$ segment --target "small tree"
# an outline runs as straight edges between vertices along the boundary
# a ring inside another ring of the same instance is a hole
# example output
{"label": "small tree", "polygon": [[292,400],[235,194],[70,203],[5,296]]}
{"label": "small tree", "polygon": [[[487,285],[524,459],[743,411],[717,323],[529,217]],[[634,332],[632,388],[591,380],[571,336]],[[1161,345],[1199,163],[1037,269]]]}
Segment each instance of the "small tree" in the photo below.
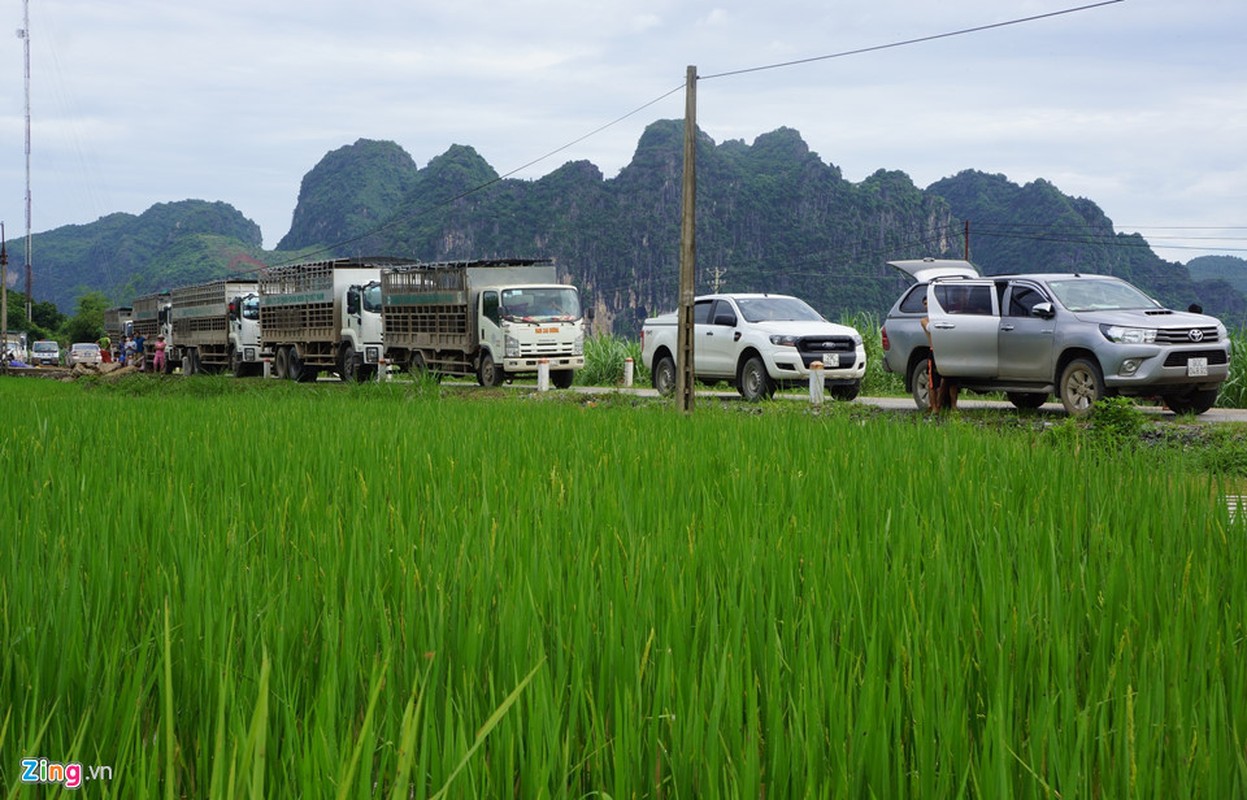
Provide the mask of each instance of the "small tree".
{"label": "small tree", "polygon": [[93,342],[102,337],[104,332],[104,311],[108,306],[109,300],[102,292],[92,291],[81,295],[77,302],[77,313],[67,321],[62,329],[62,333],[69,342]]}

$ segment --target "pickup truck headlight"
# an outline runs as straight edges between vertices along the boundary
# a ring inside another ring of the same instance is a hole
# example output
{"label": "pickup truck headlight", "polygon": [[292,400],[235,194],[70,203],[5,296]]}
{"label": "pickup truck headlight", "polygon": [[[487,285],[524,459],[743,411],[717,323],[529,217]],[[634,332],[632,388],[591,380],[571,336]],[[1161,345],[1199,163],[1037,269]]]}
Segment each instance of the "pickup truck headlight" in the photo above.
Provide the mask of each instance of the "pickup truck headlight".
{"label": "pickup truck headlight", "polygon": [[1157,330],[1151,329],[1127,327],[1115,325],[1101,324],[1100,329],[1103,335],[1110,341],[1118,343],[1151,343],[1155,341]]}
{"label": "pickup truck headlight", "polygon": [[796,347],[798,344],[800,337],[795,335],[788,335],[774,334],[769,337],[770,342],[774,345]]}

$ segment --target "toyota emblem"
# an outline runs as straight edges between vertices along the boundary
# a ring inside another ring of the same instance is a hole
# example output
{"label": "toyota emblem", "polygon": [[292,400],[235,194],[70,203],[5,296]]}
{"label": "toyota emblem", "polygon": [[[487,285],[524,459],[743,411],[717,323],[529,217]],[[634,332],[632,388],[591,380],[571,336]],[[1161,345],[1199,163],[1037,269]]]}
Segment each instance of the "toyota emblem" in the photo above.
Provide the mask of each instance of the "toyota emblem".
{"label": "toyota emblem", "polygon": [[1193,342],[1201,342],[1204,337],[1204,333],[1201,329],[1195,328],[1197,329],[1191,329],[1188,333],[1188,338]]}

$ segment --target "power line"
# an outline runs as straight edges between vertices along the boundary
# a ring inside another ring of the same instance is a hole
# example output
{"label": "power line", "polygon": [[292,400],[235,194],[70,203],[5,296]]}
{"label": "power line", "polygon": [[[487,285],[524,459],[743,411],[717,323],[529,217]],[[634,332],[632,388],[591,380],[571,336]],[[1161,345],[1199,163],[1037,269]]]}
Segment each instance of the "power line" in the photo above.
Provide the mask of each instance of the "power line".
{"label": "power line", "polygon": [[978,26],[937,34],[807,58],[716,73],[699,77],[700,81],[788,67],[890,49],[1025,23],[1083,11],[1122,2],[1124,0],[1103,0],[1102,2],[995,23]]}

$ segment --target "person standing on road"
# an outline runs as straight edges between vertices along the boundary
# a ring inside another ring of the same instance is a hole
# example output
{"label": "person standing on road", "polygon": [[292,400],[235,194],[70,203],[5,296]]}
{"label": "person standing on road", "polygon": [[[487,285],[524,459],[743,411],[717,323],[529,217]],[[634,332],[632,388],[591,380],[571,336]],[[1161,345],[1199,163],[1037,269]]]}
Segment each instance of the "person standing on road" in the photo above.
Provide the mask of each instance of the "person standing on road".
{"label": "person standing on road", "polygon": [[166,368],[166,351],[167,347],[164,334],[159,334],[155,346],[155,352],[153,362],[153,371],[157,373],[163,373]]}
{"label": "person standing on road", "polygon": [[[929,317],[926,313],[919,322],[928,340],[928,385],[929,411],[934,412],[946,409],[956,410],[957,405],[958,385],[938,373],[932,339],[929,327]],[[928,306],[928,300],[924,297],[922,303],[925,312]]]}
{"label": "person standing on road", "polygon": [[141,333],[134,336],[134,343],[135,357],[137,360],[137,366],[140,371],[145,371],[145,338]]}

